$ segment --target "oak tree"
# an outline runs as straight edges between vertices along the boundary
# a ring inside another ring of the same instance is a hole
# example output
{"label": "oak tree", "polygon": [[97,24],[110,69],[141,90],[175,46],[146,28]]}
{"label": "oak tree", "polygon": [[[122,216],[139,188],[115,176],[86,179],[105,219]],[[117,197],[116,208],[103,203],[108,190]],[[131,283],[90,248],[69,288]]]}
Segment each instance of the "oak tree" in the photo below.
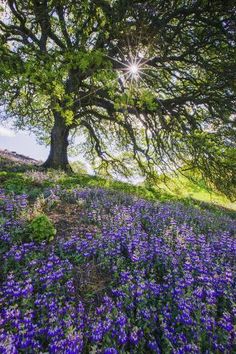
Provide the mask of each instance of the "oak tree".
{"label": "oak tree", "polygon": [[69,139],[72,133],[83,137],[83,151],[89,159],[99,160],[101,168],[110,168],[127,173],[137,168],[144,174],[151,176],[180,168],[193,169],[198,171],[219,189],[232,196],[235,191],[235,47],[235,7],[228,1],[184,0],[42,0],[11,0],[2,2],[0,29],[0,49],[1,53],[0,82],[1,103],[6,117],[12,119],[19,128],[29,128],[41,136],[50,136],[50,154],[43,166],[47,167],[69,169],[67,154]]}

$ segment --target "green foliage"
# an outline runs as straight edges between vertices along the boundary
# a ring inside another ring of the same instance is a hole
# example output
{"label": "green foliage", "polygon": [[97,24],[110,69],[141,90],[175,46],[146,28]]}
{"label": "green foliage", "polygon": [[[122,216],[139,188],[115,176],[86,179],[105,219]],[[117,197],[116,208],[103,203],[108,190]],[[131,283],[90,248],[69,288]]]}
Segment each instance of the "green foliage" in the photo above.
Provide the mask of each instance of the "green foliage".
{"label": "green foliage", "polygon": [[74,115],[73,111],[69,110],[65,110],[62,114],[62,116],[65,120],[66,125],[68,126],[72,125],[73,121]]}
{"label": "green foliage", "polygon": [[156,97],[152,90],[149,90],[145,89],[147,90],[142,90],[140,94],[138,99],[137,106],[140,108],[145,107],[150,111],[155,111],[157,107],[157,104]]}
{"label": "green foliage", "polygon": [[[235,64],[234,26],[235,10],[231,5],[224,6],[222,1],[216,1],[211,7],[206,0],[195,3],[182,0],[175,2],[157,0],[139,1],[133,6],[133,1],[107,1],[27,2],[14,0],[6,3],[7,15],[0,23],[0,90],[1,104],[20,129],[26,127],[36,133],[40,140],[49,142],[50,134],[54,123],[66,131],[77,128],[84,141],[83,150],[91,161],[101,161],[96,166],[104,169],[109,165],[113,170],[127,176],[134,171],[129,162],[131,157],[143,175],[156,177],[160,173],[169,173],[170,169],[177,169],[185,164],[198,169],[203,177],[215,185],[217,189],[233,199],[236,193],[235,169],[235,132],[233,119],[235,111],[235,82],[234,78]],[[68,167],[65,157],[61,157],[62,161],[48,162],[49,167]],[[136,61],[139,67],[138,75],[132,75],[128,66]],[[130,159],[121,158],[125,151]]]}
{"label": "green foliage", "polygon": [[65,90],[63,85],[59,82],[56,82],[55,80],[54,90],[54,94],[56,98],[61,99],[62,99],[65,94]]}
{"label": "green foliage", "polygon": [[54,237],[56,233],[56,230],[53,224],[48,217],[44,214],[40,214],[40,215],[35,216],[31,221],[28,227],[29,233],[30,233],[30,237],[33,241],[40,242],[45,241],[49,242],[49,241],[53,240]]}
{"label": "green foliage", "polygon": [[42,193],[43,189],[44,189],[52,185],[52,180],[48,177],[47,177],[41,181],[37,181],[33,179],[30,175],[31,174],[25,174],[21,172],[15,172],[17,173],[2,171],[4,172],[0,172],[0,181],[1,185],[8,193],[21,194],[27,194],[29,197],[29,199],[33,200],[39,196]]}
{"label": "green foliage", "polygon": [[71,166],[74,173],[79,174],[87,174],[87,170],[85,165],[81,162],[77,161],[75,161],[71,163]]}
{"label": "green foliage", "polygon": [[26,193],[27,189],[27,185],[26,181],[23,177],[22,175],[14,175],[10,178],[5,180],[5,181],[3,184],[4,190],[5,188],[8,193],[12,193],[21,194]]}

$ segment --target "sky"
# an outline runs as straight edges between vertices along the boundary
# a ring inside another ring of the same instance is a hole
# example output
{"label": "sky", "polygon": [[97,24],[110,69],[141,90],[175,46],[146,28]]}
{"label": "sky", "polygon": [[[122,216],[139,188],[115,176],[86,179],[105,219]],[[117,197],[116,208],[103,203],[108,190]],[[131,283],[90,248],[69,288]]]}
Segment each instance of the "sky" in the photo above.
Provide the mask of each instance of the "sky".
{"label": "sky", "polygon": [[[37,160],[45,161],[48,156],[49,152],[49,145],[47,148],[43,145],[38,144],[37,141],[36,136],[32,133],[21,131],[15,131],[8,126],[4,125],[4,126],[0,124],[0,149],[4,150],[5,149],[19,153]],[[74,161],[78,160],[84,163],[89,170],[92,168],[89,165],[81,155],[69,157],[69,161]]]}
{"label": "sky", "polygon": [[20,154],[39,160],[44,160],[47,158],[49,151],[49,147],[45,147],[40,145],[36,142],[36,137],[32,134],[27,133],[29,132],[16,132],[8,127],[0,125],[0,149],[6,149],[10,151],[14,151]]}
{"label": "sky", "polygon": [[[35,135],[32,133],[26,132],[20,131],[22,132],[17,132],[5,125],[4,126],[0,124],[0,149],[2,150],[6,149],[10,151],[15,151],[15,152],[35,159],[41,161],[45,161],[48,156],[49,152],[49,147],[46,147],[37,143]],[[94,172],[90,164],[80,155],[69,158],[70,161],[81,161],[86,167],[88,173],[93,174]],[[143,181],[143,177],[137,177],[128,179],[120,177],[119,179],[124,181],[128,181],[134,184],[139,183]]]}
{"label": "sky", "polygon": [[[36,136],[32,133],[21,131],[15,131],[5,124],[3,126],[0,122],[0,149],[2,150],[6,149],[10,151],[15,151],[15,152],[26,156],[40,161],[44,161],[47,159],[49,152],[49,145],[47,148],[43,145],[38,144],[37,141]],[[82,162],[85,166],[88,173],[93,174],[94,172],[90,164],[86,161],[84,157],[80,155],[69,157],[69,161],[78,161]]]}

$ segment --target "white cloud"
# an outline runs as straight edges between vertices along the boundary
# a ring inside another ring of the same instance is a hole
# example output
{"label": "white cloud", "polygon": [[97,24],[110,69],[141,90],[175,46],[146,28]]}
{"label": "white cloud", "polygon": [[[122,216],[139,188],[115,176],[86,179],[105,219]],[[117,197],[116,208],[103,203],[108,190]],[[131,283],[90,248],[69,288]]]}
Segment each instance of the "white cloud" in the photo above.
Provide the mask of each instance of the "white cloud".
{"label": "white cloud", "polygon": [[15,135],[14,131],[11,130],[7,128],[0,126],[0,136],[10,137],[14,137]]}

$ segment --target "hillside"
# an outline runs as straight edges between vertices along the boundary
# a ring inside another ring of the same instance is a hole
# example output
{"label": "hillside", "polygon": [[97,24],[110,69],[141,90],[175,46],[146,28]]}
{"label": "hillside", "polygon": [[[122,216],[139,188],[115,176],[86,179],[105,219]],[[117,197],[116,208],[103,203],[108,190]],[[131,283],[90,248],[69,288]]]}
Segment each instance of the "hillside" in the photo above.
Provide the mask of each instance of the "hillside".
{"label": "hillside", "polygon": [[89,175],[75,163],[76,173],[72,174],[60,173],[51,171],[45,174],[40,170],[40,165],[43,161],[38,161],[15,152],[0,149],[0,181],[6,189],[24,193],[30,193],[36,196],[41,193],[43,188],[56,183],[63,187],[70,188],[83,187],[87,186],[108,188],[136,195],[149,200],[181,200],[187,203],[199,205],[206,207],[219,209],[222,208],[229,210],[236,211],[236,202],[233,202],[223,195],[211,189],[200,179],[193,181],[182,176],[178,177],[174,176],[159,182],[158,186],[149,185],[144,183],[139,185],[135,185],[101,177]]}
{"label": "hillside", "polygon": [[0,353],[102,353],[106,354],[175,353],[202,353],[233,352],[234,341],[235,251],[235,235],[236,225],[235,212],[208,204],[194,202],[189,199],[177,200],[173,195],[142,186],[134,186],[93,176],[75,174],[69,175],[51,171],[47,173],[32,165],[36,163],[14,155],[14,161],[5,154],[2,165],[0,199],[0,309],[1,320],[0,335]]}
{"label": "hillside", "polygon": [[0,171],[6,171],[4,170],[11,171],[22,171],[30,169],[40,165],[41,162],[26,156],[18,153],[14,151],[10,151],[6,149],[0,149]]}
{"label": "hillside", "polygon": [[[236,354],[236,190],[235,67],[236,47],[235,5],[233,1],[94,0],[40,1],[0,1],[0,145],[17,151],[0,150],[0,354]],[[44,162],[30,157],[46,156]]]}

